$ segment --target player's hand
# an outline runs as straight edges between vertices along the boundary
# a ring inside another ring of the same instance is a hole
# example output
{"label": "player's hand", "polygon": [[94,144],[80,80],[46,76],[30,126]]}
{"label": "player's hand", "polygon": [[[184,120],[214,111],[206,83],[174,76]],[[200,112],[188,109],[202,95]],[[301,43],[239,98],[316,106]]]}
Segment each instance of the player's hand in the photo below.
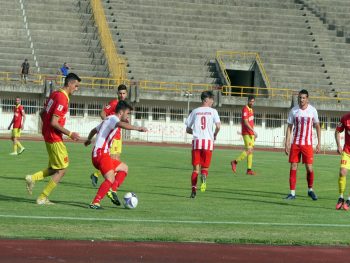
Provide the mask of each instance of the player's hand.
{"label": "player's hand", "polygon": [[21,128],[21,130],[24,130],[24,125],[22,123]]}
{"label": "player's hand", "polygon": [[143,127],[138,127],[138,131],[141,132],[146,132],[149,130],[147,128]]}
{"label": "player's hand", "polygon": [[80,140],[80,136],[79,133],[75,132],[72,132],[72,134],[70,136],[71,139],[75,141],[76,141]]}
{"label": "player's hand", "polygon": [[91,140],[89,140],[87,139],[84,143],[85,146],[87,146],[91,144]]}
{"label": "player's hand", "polygon": [[320,152],[321,148],[320,144],[317,144],[316,147],[315,152],[318,153]]}
{"label": "player's hand", "polygon": [[11,124],[8,128],[9,131],[11,128]]}
{"label": "player's hand", "polygon": [[258,135],[254,130],[254,132],[255,140],[258,136]]}
{"label": "player's hand", "polygon": [[290,144],[285,144],[285,153],[288,157],[290,150]]}

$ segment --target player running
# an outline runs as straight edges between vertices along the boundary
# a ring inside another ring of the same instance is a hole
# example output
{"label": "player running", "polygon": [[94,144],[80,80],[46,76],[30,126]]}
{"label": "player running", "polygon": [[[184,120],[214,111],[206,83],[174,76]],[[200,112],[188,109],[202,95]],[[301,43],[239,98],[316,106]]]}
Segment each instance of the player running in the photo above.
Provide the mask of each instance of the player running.
{"label": "player running", "polygon": [[[342,208],[345,210],[349,210],[350,204],[350,195],[346,201],[344,199],[344,194],[346,186],[346,177],[347,173],[350,168],[350,134],[349,136],[350,130],[350,112],[342,117],[336,128],[335,133],[335,138],[337,146],[337,153],[341,154],[341,158],[339,174],[338,182],[339,192],[340,196],[336,205],[336,209],[338,210]],[[345,131],[345,142],[343,148],[340,143],[340,133]]]}
{"label": "player running", "polygon": [[[10,130],[12,125],[12,132],[11,139],[13,142],[13,152],[9,154],[12,155],[17,155],[22,153],[25,149],[22,145],[19,140],[21,134],[21,130],[25,129],[24,128],[25,118],[26,120],[25,112],[23,107],[21,104],[21,100],[20,98],[16,98],[16,104],[14,108],[14,115],[8,127],[8,130]],[[19,151],[18,149],[19,146]]]}
{"label": "player running", "polygon": [[[308,195],[313,200],[318,200],[317,196],[313,190],[314,175],[313,166],[313,145],[312,140],[313,136],[313,126],[315,126],[317,135],[318,142],[316,146],[316,153],[320,152],[321,142],[321,130],[319,122],[317,110],[313,106],[309,105],[309,95],[307,90],[303,89],[298,93],[298,106],[293,107],[290,112],[287,120],[288,126],[286,131],[285,146],[285,152],[287,156],[289,153],[290,171],[290,175],[289,179],[290,187],[290,194],[287,195],[286,200],[293,200],[297,197],[295,196],[297,167],[301,157],[307,172]],[[292,145],[290,140],[293,126],[294,127],[293,132]]]}
{"label": "player running", "polygon": [[[201,97],[202,105],[191,112],[186,121],[186,133],[193,134],[192,147],[192,160],[193,170],[191,178],[192,190],[190,198],[195,198],[196,194],[198,174],[201,173],[201,184],[200,188],[201,192],[205,192],[206,188],[206,183],[208,174],[208,170],[210,166],[214,142],[220,129],[221,122],[217,110],[212,108],[214,100],[214,95],[212,91],[203,91]],[[214,124],[215,126],[215,131],[213,132]]]}
{"label": "player running", "polygon": [[[123,101],[127,99],[128,95],[127,87],[123,84],[122,84],[118,86],[118,99],[113,99],[113,100],[109,102],[109,104],[104,107],[100,114],[102,120],[103,120],[108,116],[115,114],[115,110],[117,105],[119,101]],[[121,130],[122,129],[118,128],[111,146],[110,153],[112,159],[120,160],[120,156],[122,152],[122,139]],[[99,170],[96,171],[90,175],[92,185],[95,187],[97,186],[98,178],[101,174]],[[108,193],[108,195],[112,201],[113,203],[113,196],[115,191],[113,190]]]}
{"label": "player running", "polygon": [[[95,168],[99,170],[105,179],[103,183],[100,186],[95,197],[89,207],[92,209],[101,209],[100,202],[106,195],[110,189],[114,187],[116,190],[120,187],[128,173],[128,166],[119,160],[113,159],[110,155],[110,146],[119,127],[120,128],[131,130],[135,130],[146,133],[147,129],[143,127],[137,127],[127,123],[129,118],[129,114],[132,108],[126,101],[120,101],[117,106],[116,113],[105,118],[103,122],[93,129],[90,132],[87,139],[84,143],[85,146],[90,145],[93,137],[96,133],[96,141],[92,153],[92,162]],[[121,205],[116,194],[116,198],[114,204]]]}
{"label": "player running", "polygon": [[244,106],[242,110],[241,131],[244,141],[245,149],[235,160],[231,161],[231,167],[233,172],[236,173],[237,166],[238,162],[243,161],[247,156],[247,170],[246,175],[255,175],[255,173],[252,169],[253,161],[253,151],[255,139],[257,138],[257,134],[254,128],[254,113],[253,108],[255,101],[255,97],[251,95],[248,98],[248,103]]}
{"label": "player running", "polygon": [[42,128],[42,132],[45,142],[49,158],[49,164],[47,168],[32,175],[27,175],[25,178],[28,192],[31,196],[35,182],[43,179],[49,176],[52,176],[47,185],[37,199],[36,203],[40,205],[49,205],[53,204],[48,198],[52,191],[54,190],[65,174],[66,169],[69,164],[68,153],[62,138],[64,133],[73,140],[76,141],[80,139],[79,133],[69,131],[64,127],[66,120],[65,116],[69,108],[69,96],[73,94],[78,88],[81,80],[75,73],[70,73],[65,77],[64,87],[52,93],[46,102],[44,107],[40,114],[43,123]]}

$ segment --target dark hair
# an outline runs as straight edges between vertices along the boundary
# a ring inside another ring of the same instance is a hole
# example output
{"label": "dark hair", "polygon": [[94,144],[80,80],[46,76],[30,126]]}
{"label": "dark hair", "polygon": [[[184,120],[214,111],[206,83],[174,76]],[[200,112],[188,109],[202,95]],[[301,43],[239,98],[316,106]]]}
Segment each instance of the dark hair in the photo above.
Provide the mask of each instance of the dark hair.
{"label": "dark hair", "polygon": [[206,100],[204,99],[210,98],[214,98],[214,95],[212,91],[203,91],[201,94],[201,101],[203,102]]}
{"label": "dark hair", "polygon": [[305,94],[308,98],[309,96],[309,94],[307,90],[305,89],[301,89],[303,90],[299,91],[299,95],[301,94]]}
{"label": "dark hair", "polygon": [[65,78],[64,86],[68,86],[68,83],[73,80],[78,80],[76,81],[81,82],[81,78],[79,78],[79,76],[74,73],[69,73]]}
{"label": "dark hair", "polygon": [[254,99],[255,101],[255,96],[253,95],[249,95],[248,98],[248,102]]}
{"label": "dark hair", "polygon": [[124,101],[119,101],[116,107],[115,112],[117,113],[123,110],[129,109],[130,111],[134,109],[133,108],[128,102]]}
{"label": "dark hair", "polygon": [[120,84],[117,89],[119,90],[117,91],[126,90],[127,92],[127,88],[126,85],[122,84]]}

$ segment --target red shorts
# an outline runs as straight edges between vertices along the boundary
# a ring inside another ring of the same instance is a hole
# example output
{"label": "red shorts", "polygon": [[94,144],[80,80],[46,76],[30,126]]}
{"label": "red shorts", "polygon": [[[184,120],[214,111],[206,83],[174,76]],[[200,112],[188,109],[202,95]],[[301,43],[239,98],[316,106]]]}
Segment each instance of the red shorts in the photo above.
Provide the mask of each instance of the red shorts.
{"label": "red shorts", "polygon": [[299,163],[300,161],[301,156],[302,158],[302,163],[307,164],[313,164],[313,149],[312,145],[300,145],[292,144],[291,147],[289,157],[289,162],[292,163]]}
{"label": "red shorts", "polygon": [[101,154],[103,155],[99,155],[96,157],[92,157],[92,162],[95,168],[99,170],[102,174],[103,175],[107,173],[108,171],[113,170],[115,171],[116,169],[121,163],[119,160],[112,159],[109,154]]}
{"label": "red shorts", "polygon": [[194,166],[199,165],[204,168],[209,168],[210,166],[212,156],[212,152],[211,150],[207,150],[201,149],[202,150],[197,149],[196,150],[192,150],[192,165]]}

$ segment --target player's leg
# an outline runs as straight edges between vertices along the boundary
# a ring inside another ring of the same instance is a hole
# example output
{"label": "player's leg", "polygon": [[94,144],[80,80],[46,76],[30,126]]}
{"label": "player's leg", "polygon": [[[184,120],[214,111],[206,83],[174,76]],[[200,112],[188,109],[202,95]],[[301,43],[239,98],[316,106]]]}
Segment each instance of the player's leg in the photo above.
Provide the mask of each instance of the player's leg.
{"label": "player's leg", "polygon": [[195,198],[196,196],[197,185],[198,175],[200,171],[200,150],[192,150],[192,161],[193,171],[191,177],[191,193],[190,198]]}
{"label": "player's leg", "polygon": [[16,149],[20,149],[18,151],[18,154],[24,153],[23,152],[25,149],[22,144],[21,144],[19,140],[21,135],[21,129],[18,129],[17,131],[17,135],[16,140],[17,138],[17,143],[16,143],[18,148]]}
{"label": "player's leg", "polygon": [[112,185],[110,190],[107,194],[107,195],[110,199],[112,203],[118,206],[121,204],[117,195],[117,191],[124,181],[128,173],[128,167],[125,163],[121,163],[117,160],[114,160],[115,162],[119,162],[115,171],[116,173],[114,182]]}
{"label": "player's leg", "polygon": [[245,147],[244,151],[242,151],[240,155],[232,161],[231,162],[231,168],[234,173],[236,173],[237,165],[240,161],[244,160],[248,155],[248,154],[247,150],[249,149],[249,145],[250,139],[249,135],[243,135],[244,147]]}
{"label": "player's leg", "polygon": [[9,154],[12,155],[17,155],[17,139],[16,137],[17,133],[17,129],[15,128],[13,128],[11,132],[11,139],[13,146],[13,151]]}
{"label": "player's leg", "polygon": [[206,190],[207,182],[208,172],[211,162],[212,155],[212,151],[208,150],[201,150],[201,161],[200,159],[201,165],[201,184],[200,188],[201,192],[205,192]]}
{"label": "player's leg", "polygon": [[247,170],[246,174],[249,175],[256,175],[256,173],[252,170],[253,162],[253,151],[255,139],[255,136],[253,135],[248,135],[246,141],[247,160]]}
{"label": "player's leg", "polygon": [[318,199],[313,189],[314,179],[313,160],[313,149],[311,145],[309,146],[300,146],[302,158],[302,160],[305,165],[307,176],[306,176],[308,187],[308,195],[312,200],[316,201]]}
{"label": "player's leg", "polygon": [[346,187],[346,177],[348,169],[350,169],[350,155],[344,152],[343,152],[341,156],[341,161],[340,165],[338,182],[339,196],[336,206],[337,211],[343,207],[344,210],[348,210],[350,206],[350,197],[347,198],[349,199],[345,202],[344,198],[344,194]]}
{"label": "player's leg", "polygon": [[40,181],[49,176],[55,173],[56,171],[50,168],[46,168],[46,169],[39,171],[31,175],[27,175],[25,178],[26,182],[26,187],[29,194],[32,195],[32,192],[36,181]]}
{"label": "player's leg", "polygon": [[55,143],[46,143],[46,145],[49,157],[49,165],[51,169],[48,170],[49,175],[54,171],[49,181],[39,196],[37,200],[37,204],[44,205],[53,203],[49,201],[48,197],[57,186],[65,174],[66,169],[69,165],[68,153],[66,148],[63,142],[57,142]]}
{"label": "player's leg", "polygon": [[300,161],[301,155],[300,148],[298,145],[294,145],[294,143],[291,147],[289,156],[290,170],[289,180],[290,192],[285,199],[290,200],[294,200],[296,197],[296,192],[295,194],[296,186],[296,182],[297,176],[296,178],[297,172],[298,164]]}
{"label": "player's leg", "polygon": [[99,209],[101,208],[100,203],[102,199],[106,196],[109,190],[115,179],[115,173],[114,169],[111,169],[105,172],[103,172],[104,170],[104,168],[100,168],[102,169],[101,171],[103,174],[104,179],[105,179],[101,184],[92,202],[89,206],[90,208],[95,209]]}

